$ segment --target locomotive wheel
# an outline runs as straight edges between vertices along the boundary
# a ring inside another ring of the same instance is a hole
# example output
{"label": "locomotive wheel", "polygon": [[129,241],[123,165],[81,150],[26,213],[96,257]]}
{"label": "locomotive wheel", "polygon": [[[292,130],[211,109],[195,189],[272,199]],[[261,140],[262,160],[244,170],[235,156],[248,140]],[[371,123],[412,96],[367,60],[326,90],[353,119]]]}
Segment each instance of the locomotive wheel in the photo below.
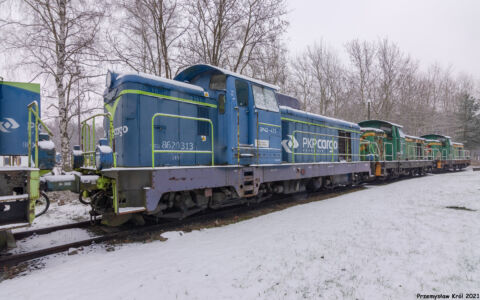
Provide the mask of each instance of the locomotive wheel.
{"label": "locomotive wheel", "polygon": [[42,205],[44,201],[44,205],[39,212],[35,214],[35,217],[38,217],[44,214],[48,209],[50,205],[50,201],[48,197],[44,191],[40,192],[40,198],[36,200],[35,207],[37,207],[37,205]]}

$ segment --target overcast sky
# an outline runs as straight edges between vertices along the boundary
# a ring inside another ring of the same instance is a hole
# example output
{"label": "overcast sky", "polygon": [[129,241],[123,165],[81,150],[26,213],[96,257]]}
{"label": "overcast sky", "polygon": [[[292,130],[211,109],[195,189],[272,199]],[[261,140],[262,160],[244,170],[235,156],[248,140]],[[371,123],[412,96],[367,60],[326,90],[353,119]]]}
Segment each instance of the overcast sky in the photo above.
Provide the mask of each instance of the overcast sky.
{"label": "overcast sky", "polygon": [[[292,54],[300,52],[308,45],[321,40],[341,53],[345,53],[343,47],[346,42],[355,38],[365,39],[373,41],[385,37],[398,44],[403,51],[408,53],[420,61],[421,65],[425,67],[437,61],[444,68],[451,66],[456,73],[463,72],[473,75],[480,83],[480,0],[289,0],[289,17],[290,25],[287,36],[287,45]],[[26,74],[7,74],[3,68],[10,59],[6,57],[0,57],[0,75],[11,80],[28,80]]]}
{"label": "overcast sky", "polygon": [[425,67],[432,63],[437,62],[444,67],[451,66],[455,72],[464,72],[472,75],[480,82],[480,0],[289,0],[290,12],[289,16],[290,24],[287,40],[287,44],[293,55],[314,42],[322,40],[327,44],[340,51],[344,52],[343,45],[348,41],[355,38],[374,40],[385,37],[398,44],[403,51],[409,53]]}

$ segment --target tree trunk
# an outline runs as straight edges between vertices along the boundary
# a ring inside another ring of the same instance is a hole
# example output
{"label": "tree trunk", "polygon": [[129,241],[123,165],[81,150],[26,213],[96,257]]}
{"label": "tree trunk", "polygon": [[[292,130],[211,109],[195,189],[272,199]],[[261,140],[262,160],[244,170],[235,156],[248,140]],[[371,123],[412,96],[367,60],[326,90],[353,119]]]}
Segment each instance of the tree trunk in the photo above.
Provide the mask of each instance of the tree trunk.
{"label": "tree trunk", "polygon": [[66,39],[66,0],[59,0],[59,27],[58,38],[56,48],[57,61],[56,66],[56,75],[55,79],[58,98],[60,138],[61,143],[62,169],[65,170],[70,170],[71,166],[70,161],[70,142],[67,129],[68,127],[68,114],[65,93],[65,87],[63,82],[65,73],[65,65],[66,55],[65,51]]}

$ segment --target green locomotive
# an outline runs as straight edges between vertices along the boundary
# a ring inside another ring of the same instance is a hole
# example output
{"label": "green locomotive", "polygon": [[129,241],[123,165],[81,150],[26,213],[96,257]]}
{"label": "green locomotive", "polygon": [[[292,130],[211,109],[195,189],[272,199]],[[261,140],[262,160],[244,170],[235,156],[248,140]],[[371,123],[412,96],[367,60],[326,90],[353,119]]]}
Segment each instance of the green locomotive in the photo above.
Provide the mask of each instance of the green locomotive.
{"label": "green locomotive", "polygon": [[463,144],[452,142],[450,137],[435,134],[425,135],[421,137],[406,135],[403,131],[402,126],[391,122],[379,120],[369,120],[358,123],[362,128],[362,133],[360,147],[360,153],[362,161],[370,161],[376,177],[383,178],[395,178],[402,175],[423,175],[427,172],[431,172],[437,170],[458,170],[467,167],[470,163],[468,153],[464,148]]}
{"label": "green locomotive", "polygon": [[441,170],[458,170],[467,167],[470,163],[469,151],[464,149],[464,145],[461,143],[453,142],[449,136],[442,135],[436,134],[428,134],[421,137],[428,139],[437,141],[437,143],[433,143],[432,146],[435,152],[436,169]]}

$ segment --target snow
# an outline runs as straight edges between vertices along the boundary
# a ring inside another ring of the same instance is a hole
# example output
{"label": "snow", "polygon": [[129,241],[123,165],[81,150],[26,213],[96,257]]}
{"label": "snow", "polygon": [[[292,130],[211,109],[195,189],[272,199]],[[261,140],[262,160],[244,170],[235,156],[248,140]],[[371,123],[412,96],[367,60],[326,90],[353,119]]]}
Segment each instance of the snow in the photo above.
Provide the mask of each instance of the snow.
{"label": "snow", "polygon": [[118,214],[124,214],[136,212],[140,212],[145,210],[145,207],[122,207],[118,208]]}
{"label": "snow", "polygon": [[58,245],[69,243],[81,240],[88,239],[95,235],[90,233],[84,229],[75,228],[73,229],[68,229],[52,232],[51,233],[37,236],[31,236],[23,240],[17,241],[17,247],[9,251],[11,253],[22,253],[30,251],[38,250],[51,247]]}
{"label": "snow", "polygon": [[10,195],[0,196],[0,202],[7,202],[15,200],[19,200],[28,199],[29,197],[29,195],[27,194],[21,194],[19,195]]}
{"label": "snow", "polygon": [[[75,255],[62,254],[43,259],[44,267],[0,283],[0,299],[270,299],[414,299],[417,293],[478,293],[480,273],[480,203],[478,196],[480,185],[480,172],[467,171],[405,180],[385,185],[371,186],[364,190],[317,202],[301,205],[227,226],[189,232],[170,232],[163,234],[167,241],[125,244],[110,252],[100,245],[89,247]],[[450,209],[446,206],[465,207],[476,211]]]}
{"label": "snow", "polygon": [[411,135],[405,135],[406,138],[414,139],[419,140],[425,140],[427,139],[423,138]]}
{"label": "snow", "polygon": [[0,171],[4,172],[5,171],[26,171],[30,170],[32,171],[37,170],[39,169],[23,166],[1,166],[0,169]]}
{"label": "snow", "polygon": [[360,126],[356,123],[351,122],[344,120],[335,118],[313,113],[307,112],[302,110],[296,109],[286,106],[279,106],[280,110],[284,110],[288,113],[300,115],[301,117],[305,117],[316,120],[322,119],[319,121],[331,121],[340,124],[344,126],[348,126],[352,128],[357,128]]}
{"label": "snow", "polygon": [[140,72],[136,73],[123,73],[119,75],[116,79],[117,80],[123,79],[122,78],[130,75],[139,76],[150,79],[160,82],[166,83],[171,85],[199,91],[204,92],[203,88],[199,86],[170,79]]}
{"label": "snow", "polygon": [[263,81],[250,77],[237,73],[231,71],[226,69],[220,68],[220,67],[207,64],[204,65],[206,65],[223,73],[223,74],[228,75],[256,83],[270,88],[274,90],[280,90],[280,87]]}
{"label": "snow", "polygon": [[379,133],[386,133],[381,129],[370,127],[361,127],[361,130],[362,132],[371,131]]}
{"label": "snow", "polygon": [[101,153],[111,153],[113,152],[111,148],[112,147],[102,145],[98,145],[97,148],[98,149],[99,149]]}
{"label": "snow", "polygon": [[60,182],[71,181],[75,181],[75,176],[73,175],[49,175],[47,176],[43,176],[43,179],[48,182]]}
{"label": "snow", "polygon": [[0,231],[5,230],[10,230],[12,229],[25,227],[31,225],[27,222],[20,222],[18,223],[11,223],[3,225],[0,225]]}
{"label": "snow", "polygon": [[48,141],[44,140],[45,141],[39,141],[38,144],[39,148],[42,149],[47,150],[51,150],[55,149],[55,145],[54,145],[53,141],[49,140]]}
{"label": "snow", "polygon": [[56,192],[47,192],[47,195],[51,201],[49,209],[45,214],[34,219],[32,226],[24,228],[16,231],[22,231],[58,225],[68,224],[76,222],[85,221],[90,219],[89,210],[90,212],[91,207],[80,203],[78,199],[78,194],[67,191],[58,191]]}
{"label": "snow", "polygon": [[68,172],[65,172],[65,175],[71,175],[78,176],[82,176],[82,173],[77,171],[72,171]]}
{"label": "snow", "polygon": [[80,179],[81,183],[88,183],[95,184],[99,177],[98,175],[83,175],[79,177],[81,178]]}
{"label": "snow", "polygon": [[81,150],[73,150],[72,152],[74,156],[81,156],[83,155],[83,151]]}

